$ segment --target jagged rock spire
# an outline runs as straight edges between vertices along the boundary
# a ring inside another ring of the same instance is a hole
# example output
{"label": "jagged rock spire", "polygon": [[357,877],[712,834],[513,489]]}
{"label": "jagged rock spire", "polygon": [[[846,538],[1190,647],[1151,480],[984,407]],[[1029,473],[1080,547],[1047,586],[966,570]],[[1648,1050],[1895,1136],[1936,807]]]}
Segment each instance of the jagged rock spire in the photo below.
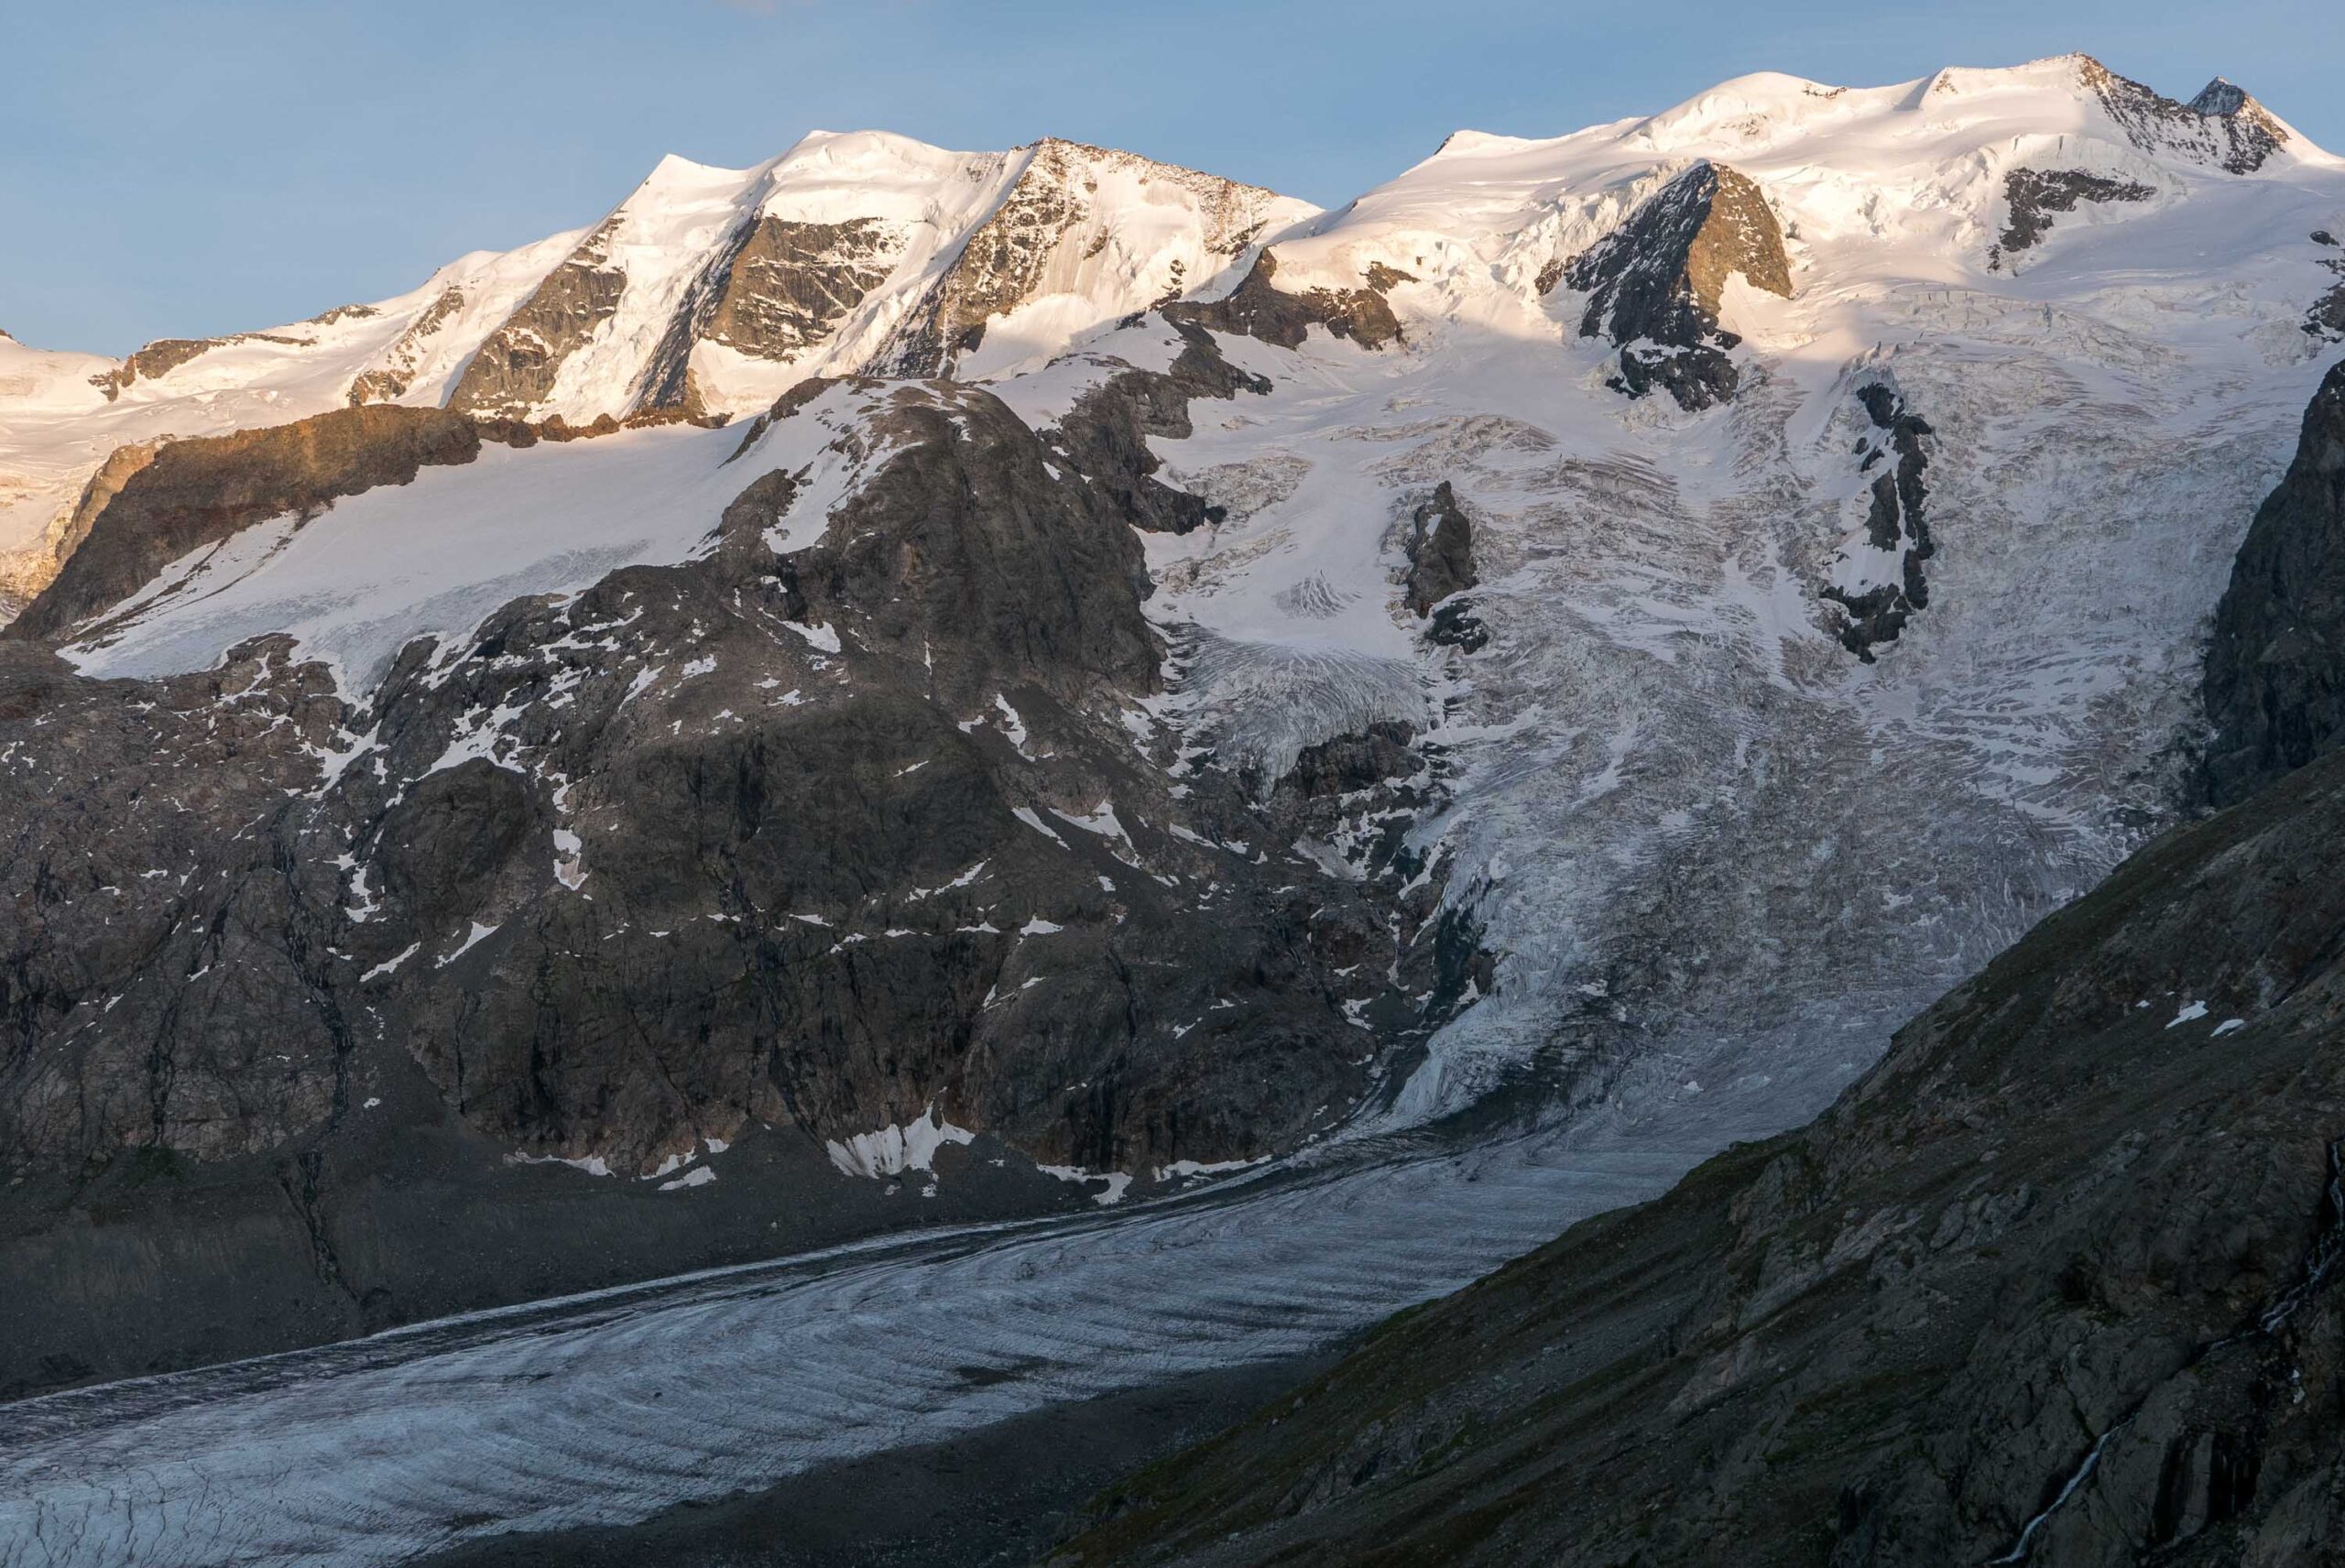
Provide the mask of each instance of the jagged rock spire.
{"label": "jagged rock spire", "polygon": [[1733,397],[1740,376],[1727,353],[1741,340],[1720,325],[1719,311],[1727,280],[1739,274],[1755,288],[1787,298],[1794,290],[1780,225],[1757,183],[1729,167],[1704,159],[1694,164],[1639,206],[1621,227],[1592,246],[1565,268],[1565,281],[1591,296],[1580,327],[1582,337],[1607,336],[1622,349],[1616,386],[1634,397],[1663,387],[1686,409],[1701,409]]}

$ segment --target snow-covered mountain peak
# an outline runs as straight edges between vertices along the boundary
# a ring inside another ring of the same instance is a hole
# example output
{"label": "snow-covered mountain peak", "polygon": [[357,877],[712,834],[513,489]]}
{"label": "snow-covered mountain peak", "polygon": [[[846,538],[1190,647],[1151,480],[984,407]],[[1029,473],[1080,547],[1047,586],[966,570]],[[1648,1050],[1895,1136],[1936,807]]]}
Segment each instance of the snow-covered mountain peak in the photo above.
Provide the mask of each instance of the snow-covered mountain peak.
{"label": "snow-covered mountain peak", "polygon": [[727,171],[670,158],[589,235],[485,344],[452,397],[456,406],[484,413],[586,420],[656,406],[728,415],[756,410],[807,376],[881,367],[901,374],[987,373],[1048,359],[1086,330],[1193,288],[1228,267],[1263,230],[1316,211],[1266,191],[1109,149],[1051,138],[1004,153],[959,154],[882,133],[815,133],[766,165]]}
{"label": "snow-covered mountain peak", "polygon": [[2146,217],[2180,202],[2228,210],[2259,201],[2230,188],[2338,165],[2240,89],[2220,81],[2182,103],[2076,53],[1994,69],[1950,67],[1913,82],[1853,89],[1768,71],[1726,81],[1658,114],[1540,140],[1461,129],[1423,162],[1277,245],[1281,289],[1356,290],[1374,267],[1407,276],[1389,297],[1415,342],[1456,327],[1543,339],[1585,312],[1582,304],[1550,297],[1564,267],[1611,234],[1688,169],[1707,162],[1751,181],[1783,226],[1793,278],[1964,280],[2031,269],[2046,256],[2047,235]]}
{"label": "snow-covered mountain peak", "polygon": [[811,132],[770,165],[760,213],[801,223],[838,223],[867,218],[900,222],[927,222],[943,226],[966,214],[967,201],[1018,154],[955,152],[885,131]]}
{"label": "snow-covered mountain peak", "polygon": [[1662,154],[1703,155],[1728,147],[1762,147],[1882,107],[1902,92],[1897,88],[1851,90],[1778,72],[1759,72],[1730,79],[1632,125],[1619,139]]}
{"label": "snow-covered mountain peak", "polygon": [[125,361],[15,351],[0,380],[0,554],[33,546],[10,575],[36,588],[55,562],[41,536],[61,527],[82,484],[117,446],[285,421],[349,403],[395,401],[584,425],[654,408],[714,417],[754,412],[806,377],[857,372],[995,378],[1030,371],[1136,311],[1173,299],[1220,299],[1275,245],[1275,294],[1365,302],[1418,351],[1463,332],[1549,345],[1578,335],[1592,303],[1563,273],[1696,166],[1710,165],[1746,217],[1763,207],[1780,231],[1784,290],[1730,268],[1714,293],[1718,330],[1776,354],[1826,341],[1854,353],[1863,333],[1819,327],[1780,302],[1904,287],[1997,288],[2059,264],[2095,231],[2195,208],[2220,242],[2212,251],[2163,224],[2175,268],[2209,274],[2252,252],[2302,319],[2329,282],[2288,248],[2303,233],[2338,229],[2345,203],[2288,191],[2340,166],[2222,78],[2183,103],[2073,54],[1994,70],[1951,68],[1907,83],[1849,89],[1768,71],[1729,80],[1660,113],[1541,139],[1460,130],[1424,161],[1332,214],[1254,186],[1054,137],[1000,152],[957,152],[880,131],[812,132],[775,158],[737,169],[668,157],[595,224],[513,251],[464,256],[408,294],[266,332],[158,343]]}
{"label": "snow-covered mountain peak", "polygon": [[703,163],[673,153],[664,155],[621,206],[638,206],[661,197],[690,197],[713,189],[734,188],[757,177],[781,160],[778,158],[745,170]]}
{"label": "snow-covered mountain peak", "polygon": [[80,490],[111,452],[127,445],[283,423],[353,403],[446,404],[474,414],[587,424],[656,408],[718,418],[758,411],[809,376],[864,372],[988,375],[1048,360],[1086,333],[1151,305],[1216,285],[1260,245],[1317,210],[1267,191],[1106,148],[1052,138],[1004,152],[958,152],[880,131],[813,132],[777,158],[736,169],[669,155],[596,223],[507,252],[469,254],[404,295],[265,332],[158,342],[124,360],[6,347],[0,397],[0,593],[36,592],[56,571]]}
{"label": "snow-covered mountain peak", "polygon": [[2219,74],[2188,103],[2188,107],[2203,115],[2220,115],[2235,114],[2255,102],[2246,92]]}

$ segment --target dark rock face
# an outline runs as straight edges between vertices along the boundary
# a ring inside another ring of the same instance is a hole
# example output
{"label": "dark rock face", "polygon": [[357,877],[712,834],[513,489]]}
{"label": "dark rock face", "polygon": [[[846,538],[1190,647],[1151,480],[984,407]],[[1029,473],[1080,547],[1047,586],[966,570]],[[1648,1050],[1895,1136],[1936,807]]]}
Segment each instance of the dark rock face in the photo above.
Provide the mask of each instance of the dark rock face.
{"label": "dark rock face", "polygon": [[1718,312],[1727,279],[1739,273],[1753,287],[1788,298],[1793,289],[1780,226],[1757,184],[1730,168],[1703,160],[1696,163],[1640,205],[1620,228],[1565,266],[1561,278],[1590,297],[1580,328],[1582,337],[1607,337],[1622,350],[1612,386],[1632,397],[1666,389],[1682,408],[1696,411],[1732,398],[1740,376],[1729,354],[1740,338],[1720,327]]}
{"label": "dark rock face", "polygon": [[37,640],[58,638],[84,619],[136,593],[167,563],[271,517],[316,512],[335,499],[382,485],[406,484],[420,466],[469,463],[476,455],[485,428],[492,439],[526,441],[529,435],[505,426],[481,426],[461,414],[434,408],[380,406],[337,410],[290,424],[169,443],[149,450],[100,506],[57,577],[0,637]]}
{"label": "dark rock face", "polygon": [[[52,570],[46,575],[53,582],[55,573],[88,537],[90,530],[130,479],[145,468],[169,441],[127,444],[115,448],[86,483],[64,523],[43,540]],[[14,606],[21,614],[23,603]]]}
{"label": "dark rock face", "polygon": [[1473,527],[1471,518],[1456,498],[1451,483],[1443,480],[1431,498],[1414,509],[1403,547],[1410,564],[1403,584],[1404,602],[1422,619],[1431,616],[1426,637],[1433,642],[1473,654],[1488,644],[1489,632],[1467,601],[1457,596],[1478,583],[1473,557]]}
{"label": "dark rock face", "polygon": [[1302,347],[1309,325],[1320,324],[1332,334],[1373,350],[1402,340],[1402,329],[1384,295],[1397,283],[1413,280],[1411,276],[1378,264],[1364,277],[1364,288],[1340,290],[1316,287],[1297,295],[1277,288],[1275,254],[1265,249],[1234,291],[1220,300],[1167,307],[1167,318],[1232,334],[1250,336],[1290,349]]}
{"label": "dark rock face", "polygon": [[2089,57],[2079,57],[2083,81],[2135,146],[2147,152],[2182,156],[2235,175],[2252,173],[2287,141],[2287,134],[2257,100],[2219,76],[2187,104],[2169,99],[2141,83],[2120,76]]}
{"label": "dark rock face", "polygon": [[[2339,280],[2319,296],[2307,310],[2304,329],[2309,334],[2323,341],[2345,340],[2345,259],[2323,257],[2319,263]],[[2318,241],[2324,236],[2317,234],[2313,237]]]}
{"label": "dark rock face", "polygon": [[1440,601],[1478,583],[1472,558],[1472,521],[1456,501],[1451,484],[1443,480],[1428,501],[1414,509],[1406,548],[1411,565],[1404,589],[1409,607],[1422,619]]}
{"label": "dark rock face", "polygon": [[2080,202],[2142,202],[2156,194],[2146,185],[2078,170],[2043,170],[2023,168],[2007,172],[2004,190],[2010,214],[1999,240],[1990,249],[1990,270],[1999,269],[2006,258],[2034,246],[2050,230],[2054,213],[2073,212]]}
{"label": "dark rock face", "polygon": [[1872,479],[1867,521],[1867,543],[1874,550],[1897,558],[1893,578],[1853,590],[1832,584],[1821,590],[1822,597],[1841,606],[1846,617],[1836,632],[1845,648],[1867,663],[1875,661],[1874,646],[1896,639],[1912,614],[1927,606],[1930,595],[1923,566],[1936,552],[1925,515],[1927,458],[1921,439],[1934,433],[1926,420],[1906,409],[1902,395],[1891,387],[1875,382],[1857,391],[1874,429],[1862,446],[1862,470],[1871,471],[1893,453],[1894,463]]}
{"label": "dark rock face", "polygon": [[2304,329],[2309,333],[2328,341],[2345,340],[2345,280],[2328,290],[2308,310]]}
{"label": "dark rock face", "polygon": [[457,411],[491,416],[525,416],[534,411],[551,391],[563,361],[616,311],[626,282],[626,269],[610,259],[611,240],[618,220],[614,217],[591,233],[495,333],[483,343],[449,395],[448,407]]}
{"label": "dark rock face", "polygon": [[1364,733],[1340,736],[1303,749],[1288,774],[1280,782],[1282,788],[1291,788],[1307,799],[1346,795],[1374,787],[1389,779],[1404,778],[1418,771],[1422,761],[1412,750],[1412,726],[1388,720],[1372,725]]}
{"label": "dark rock face", "polygon": [[2205,764],[2205,797],[2218,806],[2240,800],[2282,772],[2303,766],[2335,746],[2345,733],[2345,365],[2332,367],[2306,413],[2298,451],[2286,475],[2260,508],[2234,564],[2230,583],[2217,608],[2203,695],[2213,734]]}
{"label": "dark rock face", "polygon": [[1185,343],[1166,372],[1123,371],[1084,394],[1046,439],[1071,460],[1083,483],[1096,486],[1129,524],[1151,531],[1182,533],[1219,517],[1219,511],[1194,495],[1168,486],[1154,477],[1162,463],[1147,443],[1151,435],[1183,441],[1194,433],[1187,408],[1194,397],[1228,399],[1241,391],[1265,396],[1271,383],[1233,367],[1198,325],[1174,322]]}
{"label": "dark rock face", "polygon": [[[1358,796],[1265,791],[1221,772],[1172,773],[1177,735],[1136,746],[1124,713],[1160,679],[1129,500],[1153,481],[1081,470],[1123,451],[1099,435],[1042,439],[981,389],[857,384],[871,410],[844,434],[874,465],[815,547],[777,557],[764,540],[798,486],[786,473],[745,481],[704,560],[622,572],[566,602],[516,601],[459,646],[409,645],[361,711],[275,637],[245,644],[217,671],[155,682],[83,680],[32,642],[115,600],[196,541],[477,450],[474,422],[451,412],[375,406],[242,438],[171,445],[103,511],[71,570],[0,652],[0,1230],[36,1290],[13,1308],[0,1385],[16,1390],[277,1347],[444,1311],[699,1266],[900,1222],[1080,1203],[1096,1191],[943,1154],[935,1208],[884,1207],[899,1171],[855,1140],[935,1118],[1042,1163],[1131,1174],[1291,1149],[1369,1090],[1372,1068],[1465,999],[1434,973],[1458,944],[1416,939],[1440,895],[1436,876],[1395,909],[1402,875],[1341,878],[1275,846],[1357,826],[1387,870],[1403,836],[1361,819],[1405,812],[1428,768],[1400,737],[1369,737],[1384,778]],[[723,1143],[715,1200],[698,1221],[627,1179]],[[613,1181],[510,1160],[591,1161]],[[821,387],[785,399],[769,419],[801,418]],[[1216,379],[1202,332],[1190,380]]]}
{"label": "dark rock face", "polygon": [[823,339],[838,321],[887,277],[897,253],[886,225],[868,218],[831,224],[795,222],[767,216],[758,221],[729,267],[704,334],[707,339],[759,357],[787,360]]}
{"label": "dark rock face", "polygon": [[757,358],[790,364],[826,339],[851,310],[889,277],[902,249],[901,231],[870,218],[829,224],[798,222],[765,215],[744,226],[711,262],[655,354],[646,376],[646,407],[700,409],[701,398],[691,383],[690,357],[698,342],[714,342]]}
{"label": "dark rock face", "polygon": [[1887,1058],[1810,1128],[1718,1156],[1659,1202],[1596,1218],[1452,1299],[1393,1319],[1334,1371],[1224,1435],[1109,1489],[1058,1563],[1666,1564],[1715,1562],[1722,1540],[1742,1565],[2327,1563],[2345,1554],[2339,1410],[2345,1401],[2345,1069],[2334,1022],[2345,999],[2345,757],[2329,757],[2224,815],[2159,840],[1901,1032]]}

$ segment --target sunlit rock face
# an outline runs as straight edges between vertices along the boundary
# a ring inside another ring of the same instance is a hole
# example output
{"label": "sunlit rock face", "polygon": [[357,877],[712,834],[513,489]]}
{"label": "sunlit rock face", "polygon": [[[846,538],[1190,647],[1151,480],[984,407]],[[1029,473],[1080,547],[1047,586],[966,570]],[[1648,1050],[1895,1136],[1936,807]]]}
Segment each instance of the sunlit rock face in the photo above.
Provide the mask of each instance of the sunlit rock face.
{"label": "sunlit rock face", "polygon": [[1741,341],[1718,322],[1723,292],[1729,278],[1740,277],[1755,288],[1788,298],[1793,287],[1779,226],[1760,188],[1738,171],[1706,160],[1696,164],[1640,205],[1621,228],[1592,246],[1563,270],[1562,280],[1589,298],[1580,334],[1609,338],[1622,348],[1617,380],[1620,389],[1635,397],[1657,388],[1666,390],[1683,409],[1697,410],[1733,397],[1740,376],[1728,353]]}

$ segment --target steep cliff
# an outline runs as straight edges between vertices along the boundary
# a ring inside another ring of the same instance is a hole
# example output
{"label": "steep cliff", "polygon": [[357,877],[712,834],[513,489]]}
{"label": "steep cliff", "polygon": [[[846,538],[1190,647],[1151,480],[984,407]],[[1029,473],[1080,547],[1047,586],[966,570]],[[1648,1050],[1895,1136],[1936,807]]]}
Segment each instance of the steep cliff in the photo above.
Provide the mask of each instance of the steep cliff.
{"label": "steep cliff", "polygon": [[2215,616],[2203,696],[2214,734],[2207,755],[2205,790],[2216,805],[2235,802],[2277,772],[2304,765],[2332,748],[2345,732],[2345,363],[2332,367],[2305,416],[2296,456],[2284,480],[2259,508]]}

